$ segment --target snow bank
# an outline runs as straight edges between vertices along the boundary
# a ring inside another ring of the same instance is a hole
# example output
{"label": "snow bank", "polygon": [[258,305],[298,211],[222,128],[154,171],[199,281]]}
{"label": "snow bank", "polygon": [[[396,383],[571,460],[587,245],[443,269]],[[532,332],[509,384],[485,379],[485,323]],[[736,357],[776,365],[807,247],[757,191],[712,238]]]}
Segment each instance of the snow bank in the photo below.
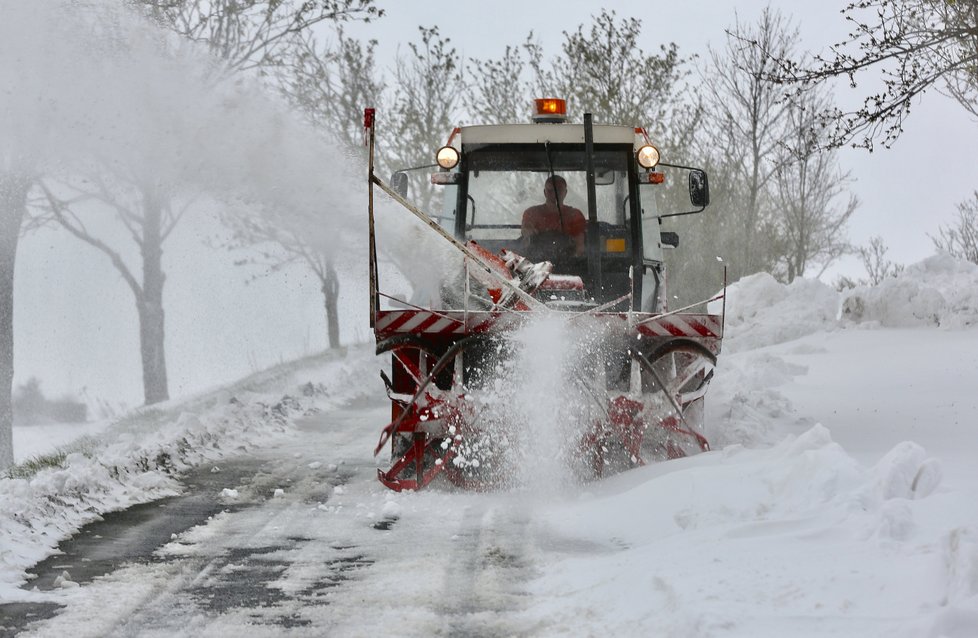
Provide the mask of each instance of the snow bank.
{"label": "snow bank", "polygon": [[[15,588],[26,580],[24,570],[52,552],[59,542],[102,514],[181,492],[176,476],[190,467],[259,447],[291,433],[294,418],[347,402],[359,396],[376,370],[371,350],[361,346],[345,357],[326,355],[313,357],[254,375],[234,386],[178,404],[139,411],[113,424],[97,438],[87,437],[73,445],[60,467],[45,469],[28,478],[0,478],[0,600],[23,597],[28,594]],[[284,396],[279,388],[291,388]]]}
{"label": "snow bank", "polygon": [[[774,424],[811,427],[811,421],[798,414],[779,388],[794,378],[808,374],[806,367],[788,362],[766,348],[819,333],[848,328],[872,329],[882,327],[938,327],[960,329],[978,324],[978,266],[946,255],[932,257],[909,267],[897,277],[887,279],[875,287],[863,286],[841,293],[818,281],[799,279],[786,286],[764,272],[746,277],[728,287],[723,348],[707,402],[707,436],[716,449],[732,444],[755,445],[773,445],[781,437]],[[795,346],[790,354],[813,354],[801,350],[819,347],[806,342]],[[720,303],[713,302],[710,312],[720,312]]]}
{"label": "snow bank", "polygon": [[[724,350],[737,352],[790,341],[818,331],[830,329],[835,325],[839,302],[838,292],[818,280],[797,279],[789,285],[780,284],[768,273],[759,273],[744,278],[727,288],[725,327],[725,337]],[[714,302],[711,306],[711,312],[719,312],[718,303]]]}
{"label": "snow bank", "polygon": [[929,635],[946,589],[956,597],[953,616],[948,635],[965,635],[960,619],[975,592],[972,534],[963,530],[942,542],[948,558],[948,573],[935,568],[935,537],[925,525],[939,474],[937,462],[912,443],[899,444],[870,468],[859,464],[834,442],[825,426],[817,425],[768,449],[748,450],[740,446],[622,474],[593,487],[593,493],[568,503],[550,504],[538,530],[541,546],[592,548],[585,552],[565,551],[558,563],[530,585],[535,605],[527,615],[546,630],[539,635],[599,635],[593,619],[601,619],[601,635],[633,635],[653,626],[655,635],[891,635],[904,629],[903,610],[920,620],[917,635]]}
{"label": "snow bank", "polygon": [[[766,272],[747,276],[727,288],[724,352],[739,352],[787,342],[813,333],[851,325],[893,327],[938,326],[948,328],[965,328],[978,324],[978,265],[942,253],[907,267],[900,275],[886,279],[877,286],[860,286],[841,293],[817,280],[797,279],[790,284],[781,284]],[[719,313],[722,304],[713,301],[709,311]]]}
{"label": "snow bank", "polygon": [[943,254],[939,254],[906,268],[899,276],[886,279],[874,287],[860,286],[846,293],[842,305],[842,316],[845,321],[856,323],[876,322],[881,326],[892,327],[939,326],[949,328],[964,328],[978,324],[978,265]]}
{"label": "snow bank", "polygon": [[798,420],[791,402],[777,389],[793,377],[807,373],[805,367],[786,362],[780,357],[764,352],[746,352],[738,355],[720,357],[718,372],[710,387],[706,404],[706,436],[715,450],[732,444],[755,445],[774,443],[782,435],[774,428],[775,424],[793,423]]}

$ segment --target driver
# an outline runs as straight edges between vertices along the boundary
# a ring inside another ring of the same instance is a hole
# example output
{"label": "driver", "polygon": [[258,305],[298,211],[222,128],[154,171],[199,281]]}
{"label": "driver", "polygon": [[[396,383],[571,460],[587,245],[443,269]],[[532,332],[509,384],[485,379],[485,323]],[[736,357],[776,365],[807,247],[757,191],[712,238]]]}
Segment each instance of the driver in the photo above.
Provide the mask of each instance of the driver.
{"label": "driver", "polygon": [[523,212],[521,228],[524,244],[529,246],[534,244],[534,237],[541,240],[545,237],[564,236],[573,241],[574,255],[583,255],[585,245],[586,218],[579,209],[563,204],[568,190],[566,181],[562,176],[553,175],[546,180],[544,187],[545,203],[529,207]]}

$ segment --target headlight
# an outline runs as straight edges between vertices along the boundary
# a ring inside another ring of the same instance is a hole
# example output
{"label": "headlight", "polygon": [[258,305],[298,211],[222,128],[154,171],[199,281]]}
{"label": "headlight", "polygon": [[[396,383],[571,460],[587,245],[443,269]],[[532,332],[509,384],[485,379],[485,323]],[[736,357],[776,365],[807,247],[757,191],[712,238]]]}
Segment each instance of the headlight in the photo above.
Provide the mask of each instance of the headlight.
{"label": "headlight", "polygon": [[436,158],[437,164],[442,168],[448,170],[454,168],[459,163],[460,157],[458,150],[450,146],[444,146],[437,151]]}
{"label": "headlight", "polygon": [[640,166],[647,169],[652,169],[659,163],[660,157],[658,150],[653,145],[643,145],[636,153],[637,160]]}

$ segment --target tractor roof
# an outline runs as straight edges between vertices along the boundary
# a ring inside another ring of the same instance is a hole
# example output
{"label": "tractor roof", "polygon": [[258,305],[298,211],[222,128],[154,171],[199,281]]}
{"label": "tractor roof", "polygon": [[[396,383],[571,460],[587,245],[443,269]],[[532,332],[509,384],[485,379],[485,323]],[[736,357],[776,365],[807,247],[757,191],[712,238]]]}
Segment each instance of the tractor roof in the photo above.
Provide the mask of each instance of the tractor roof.
{"label": "tractor roof", "polygon": [[[461,127],[460,132],[462,144],[545,143],[543,142],[579,144],[584,144],[584,126],[580,124],[547,124],[526,124],[484,125]],[[626,126],[594,125],[593,130],[593,139],[595,144],[636,144],[636,129]]]}

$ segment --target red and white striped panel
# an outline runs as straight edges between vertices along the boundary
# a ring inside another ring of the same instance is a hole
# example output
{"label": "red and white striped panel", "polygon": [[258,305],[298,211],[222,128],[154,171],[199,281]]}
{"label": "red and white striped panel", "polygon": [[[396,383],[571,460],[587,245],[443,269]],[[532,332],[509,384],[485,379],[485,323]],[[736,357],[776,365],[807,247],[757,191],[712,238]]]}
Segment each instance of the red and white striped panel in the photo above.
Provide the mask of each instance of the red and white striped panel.
{"label": "red and white striped panel", "polygon": [[698,314],[675,314],[645,321],[637,326],[638,330],[641,334],[650,336],[703,337],[713,337],[718,338],[722,337],[722,327],[720,315]]}
{"label": "red and white striped panel", "polygon": [[407,310],[385,311],[378,311],[374,329],[376,334],[381,338],[400,333],[431,334],[461,334],[465,332],[465,325],[463,321],[445,314],[421,310]]}

